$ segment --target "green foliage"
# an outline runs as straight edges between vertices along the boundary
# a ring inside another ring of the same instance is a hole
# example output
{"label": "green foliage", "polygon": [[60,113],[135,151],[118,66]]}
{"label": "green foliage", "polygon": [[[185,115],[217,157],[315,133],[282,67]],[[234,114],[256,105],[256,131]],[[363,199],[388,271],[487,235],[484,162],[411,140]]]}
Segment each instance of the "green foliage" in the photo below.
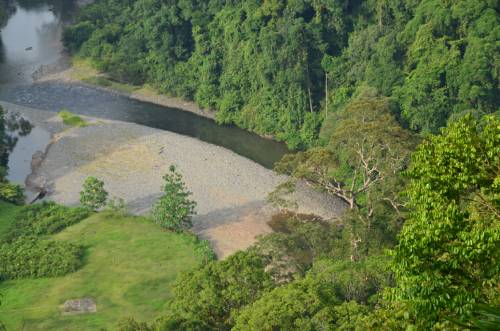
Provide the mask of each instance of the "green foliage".
{"label": "green foliage", "polygon": [[161,320],[160,324],[166,330],[188,330],[192,329],[217,330],[230,330],[234,322],[234,318],[242,307],[256,300],[264,293],[275,286],[269,274],[265,272],[266,262],[264,258],[253,251],[239,252],[222,261],[214,261],[195,271],[183,275],[178,279],[174,289],[174,297],[168,304],[167,314]]}
{"label": "green foliage", "polygon": [[22,237],[11,243],[5,243],[0,246],[0,279],[4,280],[9,279],[50,277],[61,276],[77,270],[82,265],[82,249],[80,246],[58,241],[51,240],[47,241],[32,237]]}
{"label": "green foliage", "polygon": [[[417,319],[414,313],[413,315],[407,304],[400,302],[390,302],[382,301],[376,308],[360,318],[356,326],[356,330],[362,331],[363,330],[380,331],[391,330],[398,331],[421,330],[429,329],[429,327],[425,325],[425,319],[423,318]],[[452,331],[451,327],[443,330]]]}
{"label": "green foliage", "polygon": [[490,113],[496,111],[499,103],[498,83],[499,63],[494,58],[498,53],[499,20],[494,1],[483,1],[479,0],[465,1],[456,0],[447,2],[437,1],[424,2],[416,8],[415,15],[408,23],[400,35],[400,39],[408,48],[406,54],[408,58],[404,68],[409,72],[404,85],[396,90],[402,106],[403,114],[409,121],[412,127],[434,132],[440,127],[444,126],[450,114],[469,109],[475,109],[480,113]]}
{"label": "green foliage", "polygon": [[385,270],[386,261],[374,259],[373,260],[359,263],[337,263],[326,260],[317,262],[304,278],[284,286],[279,287],[265,294],[251,305],[246,307],[237,318],[234,330],[351,330],[358,324],[358,320],[368,312],[369,308],[353,301],[366,302],[369,297],[388,284],[389,276]]}
{"label": "green foliage", "polygon": [[499,104],[499,77],[498,50],[499,20],[495,1],[385,0],[352,2],[299,0],[257,2],[249,0],[235,2],[178,0],[167,2],[156,0],[121,1],[107,0],[98,2],[85,8],[74,25],[69,27],[63,36],[66,46],[82,56],[90,58],[99,69],[109,72],[114,79],[139,84],[147,81],[162,92],[196,101],[200,106],[217,109],[216,119],[221,123],[234,123],[244,128],[284,140],[292,147],[314,146],[321,122],[346,104],[362,86],[370,86],[383,95],[394,98],[397,113],[415,130],[434,132],[446,124],[449,118],[470,109],[479,114],[496,112]]}
{"label": "green foliage", "polygon": [[187,189],[181,175],[176,170],[175,166],[171,166],[169,170],[170,172],[163,177],[165,184],[163,189],[164,195],[153,205],[152,216],[153,220],[162,227],[170,230],[179,231],[189,228],[192,224],[191,218],[195,213],[196,202],[189,199],[191,192],[187,191]]}
{"label": "green foliage", "polygon": [[44,202],[39,204],[35,204],[24,207],[18,211],[14,221],[10,226],[3,237],[0,237],[0,240],[9,241],[13,241],[17,238],[25,236],[36,236],[38,237],[58,233],[67,227],[77,223],[89,216],[88,210],[83,208],[71,208],[62,206],[52,202]]}
{"label": "green foliage", "polygon": [[499,284],[500,221],[500,123],[497,118],[487,117],[480,123],[469,115],[450,126],[439,135],[431,137],[420,146],[414,155],[412,165],[408,172],[411,182],[407,192],[412,211],[399,237],[399,243],[394,252],[394,270],[398,286],[390,293],[395,300],[407,300],[419,315],[430,323],[448,314],[456,314],[461,318],[467,316],[476,302],[487,302],[494,297]]}
{"label": "green foliage", "polygon": [[76,127],[84,127],[88,125],[88,123],[83,119],[79,116],[74,114],[67,110],[60,110],[59,115],[63,121],[64,124],[69,126]]}
{"label": "green foliage", "polygon": [[[159,327],[168,330],[198,329],[313,330],[366,330],[457,329],[446,317],[468,318],[476,302],[493,303],[498,289],[499,223],[499,123],[491,117],[479,122],[471,119],[498,112],[499,86],[498,38],[500,31],[497,0],[425,0],[321,1],[303,0],[271,1],[103,0],[85,8],[64,36],[66,46],[92,62],[114,80],[150,84],[161,92],[193,100],[203,107],[215,108],[218,123],[229,123],[288,142],[289,146],[310,148],[285,158],[276,169],[341,199],[349,206],[338,227],[292,218],[278,225],[280,231],[260,239],[256,250],[238,254],[223,262],[213,262],[181,279]],[[166,177],[165,194],[153,208],[154,221],[169,229],[180,230],[189,227],[194,207],[180,175],[173,170]],[[385,269],[386,260],[377,258],[385,248],[394,246],[405,221],[394,256],[395,288],[389,291],[391,302],[380,302],[380,290],[392,284],[390,275]],[[441,136],[431,137],[417,151],[407,177],[400,176],[406,170],[417,139],[403,126],[428,135],[447,125],[451,125]],[[282,209],[294,207],[281,194],[290,194],[291,186],[288,182],[269,197]],[[139,329],[148,327],[130,320],[128,326]],[[406,195],[400,195],[410,181]],[[465,112],[473,115],[460,120]]]}
{"label": "green foliage", "polygon": [[377,255],[381,247],[394,244],[396,235],[400,228],[405,210],[399,193],[406,183],[400,174],[407,166],[411,152],[416,142],[415,137],[397,123],[391,112],[391,105],[387,98],[370,96],[368,90],[356,99],[347,104],[345,108],[332,115],[328,120],[332,125],[328,143],[302,152],[285,156],[276,166],[276,170],[280,173],[288,174],[297,179],[305,180],[313,186],[344,201],[350,210],[343,218],[344,224],[349,232],[347,240],[351,243],[351,258],[355,259],[368,254],[370,249],[374,249]]}
{"label": "green foliage", "polygon": [[327,257],[340,258],[335,253],[336,247],[341,239],[341,232],[336,226],[320,220],[311,215],[296,215],[288,213],[275,215],[269,224],[275,232],[259,238],[256,244],[257,249],[269,259],[269,263],[268,270],[273,273],[280,282],[288,281],[292,280],[298,276],[304,275],[307,270],[309,270],[315,260]]}
{"label": "green foliage", "polygon": [[488,331],[489,330],[500,330],[500,309],[499,307],[484,305],[478,305],[474,308],[472,316],[468,318],[467,322],[463,323],[459,321],[451,320],[455,323],[470,330]]}
{"label": "green foliage", "polygon": [[91,35],[95,27],[88,21],[83,21],[85,22],[80,22],[70,26],[65,29],[63,33],[62,40],[64,44],[70,51],[74,51],[79,49],[85,41],[87,41]]}
{"label": "green foliage", "polygon": [[25,197],[23,188],[19,185],[5,182],[0,182],[0,200],[13,203],[18,205],[22,205],[25,201]]}
{"label": "green foliage", "polygon": [[177,234],[186,239],[194,248],[196,255],[203,264],[206,264],[212,261],[215,261],[217,257],[210,244],[208,240],[201,239],[196,235],[190,232],[185,231],[185,232]]}
{"label": "green foliage", "polygon": [[[334,94],[349,88],[352,92],[366,84],[395,100],[402,118],[415,130],[427,132],[437,132],[439,128],[445,126],[449,118],[466,110],[473,109],[476,114],[494,113],[498,110],[499,63],[496,59],[499,49],[495,42],[498,38],[499,24],[495,1],[474,0],[470,1],[453,0],[444,2],[439,0],[413,1],[386,0],[378,1],[376,6],[370,2],[366,2],[361,21],[349,36],[348,46],[343,49],[341,55],[327,61],[325,66],[331,78],[331,84]],[[333,103],[334,110],[340,108]]]}
{"label": "green foliage", "polygon": [[104,188],[104,182],[94,177],[88,177],[83,184],[83,189],[80,193],[80,202],[82,205],[90,210],[95,211],[105,206],[108,198],[108,192]]}
{"label": "green foliage", "polygon": [[[166,3],[161,1],[122,1],[108,0],[99,2],[83,10],[78,21],[65,35],[65,43],[70,49],[81,45],[79,54],[92,59],[99,68],[110,73],[113,78],[134,83],[149,82],[163,92],[194,100],[202,106],[218,109],[217,120],[222,123],[234,123],[262,134],[271,134],[295,147],[311,144],[316,137],[321,118],[320,114],[324,75],[321,66],[322,54],[339,48],[345,39],[347,23],[345,17],[347,6],[339,3],[319,4],[309,1],[286,1],[282,4],[249,1],[225,3],[217,0],[192,2],[183,0]],[[89,26],[93,30],[91,34],[87,34]]]}

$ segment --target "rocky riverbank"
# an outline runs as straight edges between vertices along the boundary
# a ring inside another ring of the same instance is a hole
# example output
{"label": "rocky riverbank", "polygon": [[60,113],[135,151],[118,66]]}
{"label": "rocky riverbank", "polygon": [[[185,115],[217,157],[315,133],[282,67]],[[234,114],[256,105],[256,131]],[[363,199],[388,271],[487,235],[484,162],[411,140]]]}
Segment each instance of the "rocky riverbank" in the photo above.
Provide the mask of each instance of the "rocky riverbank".
{"label": "rocky riverbank", "polygon": [[[193,230],[202,237],[210,241],[219,257],[224,257],[253,243],[256,236],[271,232],[267,223],[276,211],[267,201],[267,195],[286,179],[252,161],[221,147],[209,144],[186,136],[129,123],[85,117],[90,126],[74,128],[64,126],[56,113],[2,103],[7,110],[17,112],[31,120],[34,124],[51,132],[52,136],[50,147],[35,156],[28,184],[46,189],[51,200],[70,205],[77,204],[83,181],[89,176],[95,176],[103,180],[111,196],[123,199],[131,212],[138,214],[147,213],[154,202],[161,194],[162,178],[172,164],[177,166],[198,205]],[[298,212],[316,214],[325,218],[336,218],[344,208],[342,202],[301,186],[293,196],[299,206]]]}

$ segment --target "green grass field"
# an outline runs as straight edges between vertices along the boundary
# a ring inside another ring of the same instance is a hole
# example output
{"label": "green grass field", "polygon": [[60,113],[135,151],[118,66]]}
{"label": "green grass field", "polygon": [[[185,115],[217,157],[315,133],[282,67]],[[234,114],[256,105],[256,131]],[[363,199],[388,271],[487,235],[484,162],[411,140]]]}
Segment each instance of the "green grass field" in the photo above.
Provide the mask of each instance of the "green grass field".
{"label": "green grass field", "polygon": [[[142,218],[118,216],[107,213],[99,213],[67,229],[53,238],[83,244],[86,248],[85,265],[75,273],[58,278],[8,281],[0,284],[0,292],[3,296],[0,308],[0,319],[6,326],[8,331],[15,330],[52,330],[99,330],[103,329],[114,330],[118,321],[125,317],[133,317],[139,320],[151,320],[161,312],[166,300],[171,296],[170,288],[177,275],[182,271],[190,270],[200,263],[200,259],[195,252],[196,245],[191,237],[184,235],[162,231],[159,227]],[[97,304],[97,313],[84,315],[62,316],[59,308],[66,300],[88,297],[95,299]]]}

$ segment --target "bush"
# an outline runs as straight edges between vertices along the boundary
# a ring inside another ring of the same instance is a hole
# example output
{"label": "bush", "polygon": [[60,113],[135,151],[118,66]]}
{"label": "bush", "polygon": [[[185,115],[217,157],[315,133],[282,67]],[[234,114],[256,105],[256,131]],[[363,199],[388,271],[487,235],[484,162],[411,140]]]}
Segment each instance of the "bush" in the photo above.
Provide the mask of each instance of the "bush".
{"label": "bush", "polygon": [[82,251],[82,247],[69,243],[57,241],[43,241],[33,237],[23,237],[11,243],[0,246],[0,279],[4,280],[9,279],[50,277],[61,276],[75,271],[81,266]]}
{"label": "bush", "polygon": [[88,210],[83,208],[71,208],[59,205],[53,202],[43,202],[43,203],[31,205],[23,207],[17,215],[15,220],[3,239],[7,241],[14,241],[16,238],[24,236],[38,236],[54,234],[61,231],[69,226],[77,223],[89,215]]}
{"label": "bush", "polygon": [[3,182],[1,183],[0,184],[0,200],[4,200],[4,201],[13,203],[18,205],[22,205],[24,203],[25,199],[24,192],[21,186],[4,182]]}
{"label": "bush", "polygon": [[186,232],[182,234],[190,241],[195,245],[195,250],[197,257],[202,261],[202,265],[216,260],[217,257],[210,244],[208,240],[201,239],[195,234],[188,232]]}
{"label": "bush", "polygon": [[270,275],[266,271],[267,260],[253,250],[237,252],[223,261],[214,261],[203,265],[200,269],[180,275],[173,290],[173,298],[168,304],[165,315],[160,319],[158,329],[165,330],[230,330],[233,323],[234,316],[245,306],[257,300],[262,295],[276,286]]}
{"label": "bush", "polygon": [[195,210],[196,203],[188,198],[192,193],[187,190],[185,184],[182,180],[182,176],[177,172],[175,166],[170,166],[170,173],[165,175],[163,178],[165,181],[164,192],[165,194],[153,205],[152,216],[153,220],[162,227],[170,230],[179,231],[186,229],[192,226],[192,217],[195,213],[194,208]]}
{"label": "bush", "polygon": [[108,194],[104,188],[104,182],[94,177],[88,177],[85,181],[83,185],[83,191],[80,192],[80,201],[82,205],[94,211],[106,205]]}
{"label": "bush", "polygon": [[320,220],[316,215],[296,214],[288,212],[283,212],[273,216],[271,220],[268,224],[272,228],[274,232],[259,238],[256,245],[260,252],[268,257],[271,262],[268,268],[271,271],[278,277],[281,282],[288,281],[295,279],[297,275],[302,275],[311,267],[315,260],[322,258],[331,258],[338,259],[339,255],[334,255],[335,247],[341,243],[341,232],[336,225]]}

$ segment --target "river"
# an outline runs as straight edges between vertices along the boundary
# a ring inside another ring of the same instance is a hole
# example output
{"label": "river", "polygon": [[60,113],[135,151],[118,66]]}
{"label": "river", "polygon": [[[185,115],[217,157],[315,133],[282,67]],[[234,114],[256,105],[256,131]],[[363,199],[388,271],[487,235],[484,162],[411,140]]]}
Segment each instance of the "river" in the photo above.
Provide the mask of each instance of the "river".
{"label": "river", "polygon": [[[96,117],[130,122],[194,137],[206,142],[224,147],[269,168],[288,151],[285,144],[270,140],[233,126],[218,126],[213,120],[182,110],[139,101],[107,91],[85,85],[56,82],[47,82],[39,83],[33,82],[32,74],[42,66],[64,66],[66,60],[60,40],[64,24],[70,21],[76,11],[75,1],[68,0],[36,1],[11,1],[12,12],[5,26],[0,29],[0,100],[22,105],[55,112],[65,108],[75,113]],[[39,142],[48,139],[46,135],[35,128],[31,134],[20,138],[13,152],[9,165],[12,180],[17,181],[29,174],[29,162],[34,151],[39,150]]]}

